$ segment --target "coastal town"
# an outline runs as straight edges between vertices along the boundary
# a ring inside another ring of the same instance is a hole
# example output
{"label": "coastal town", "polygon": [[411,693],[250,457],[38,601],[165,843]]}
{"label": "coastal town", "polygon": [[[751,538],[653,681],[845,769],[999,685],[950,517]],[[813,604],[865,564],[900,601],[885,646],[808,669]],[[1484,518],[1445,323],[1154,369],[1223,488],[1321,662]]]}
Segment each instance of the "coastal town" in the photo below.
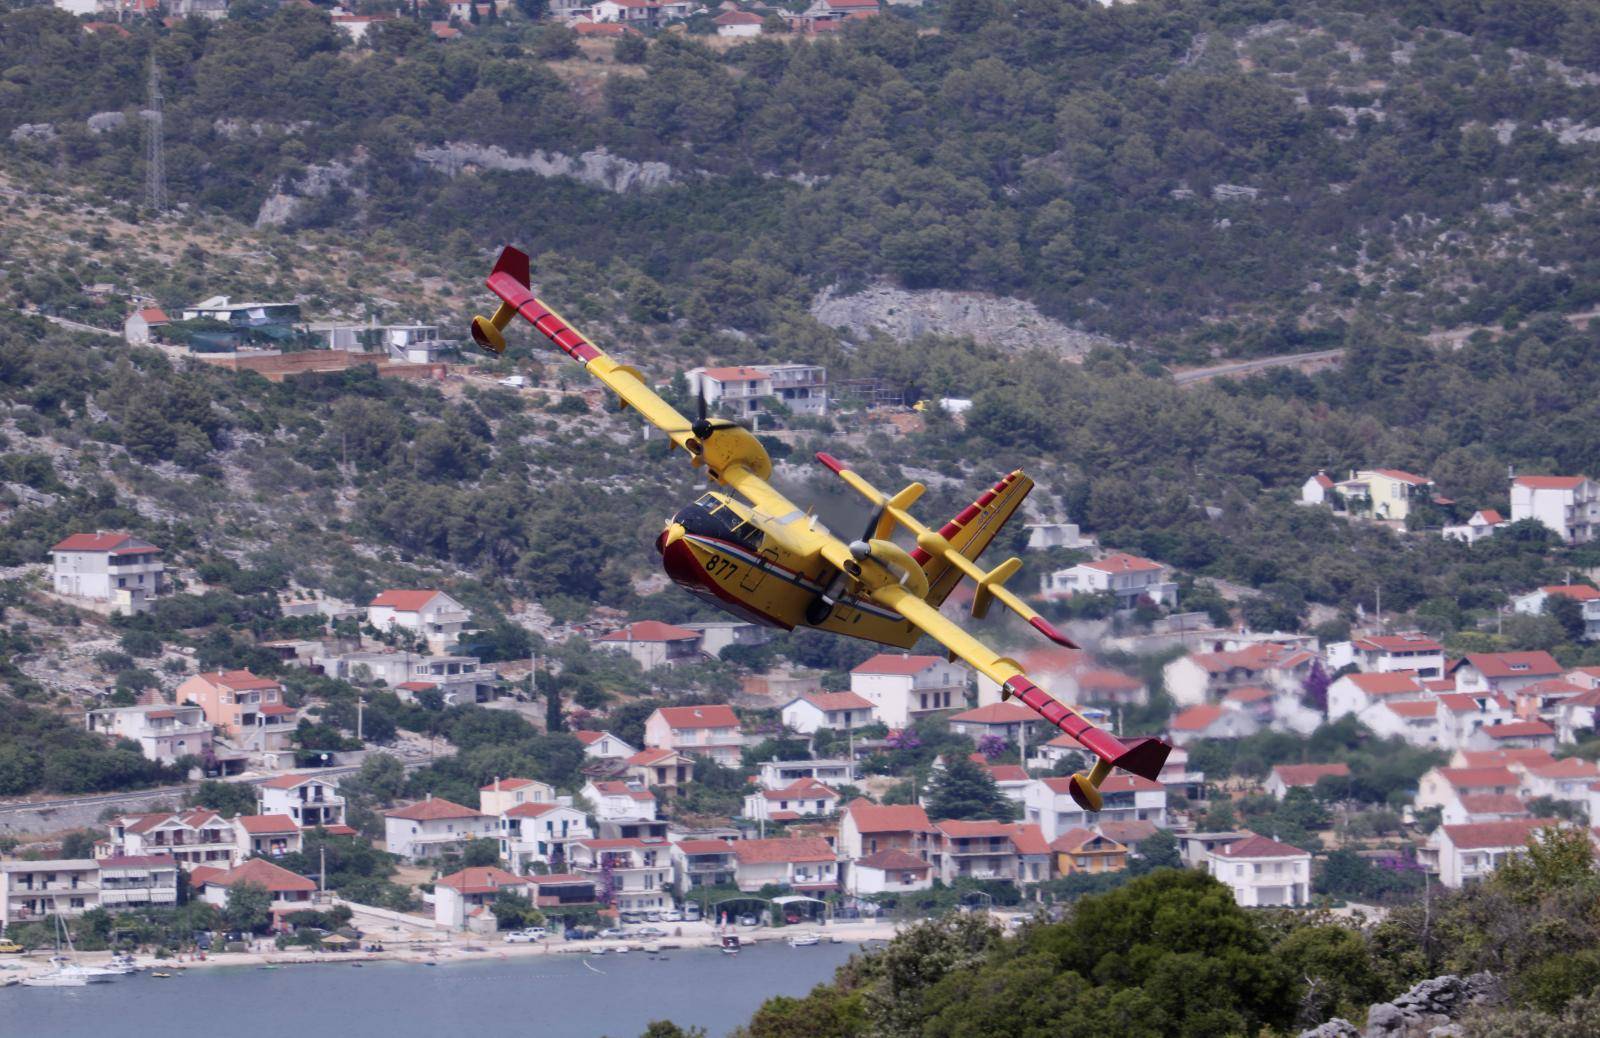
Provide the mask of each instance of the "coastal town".
{"label": "coastal town", "polygon": [[[1486,875],[1552,827],[1583,827],[1600,814],[1600,769],[1587,754],[1600,706],[1600,666],[1564,665],[1550,650],[1449,653],[1441,639],[1369,616],[1360,629],[1264,633],[1188,611],[1170,566],[1099,546],[1070,523],[1037,521],[1026,530],[1032,554],[1072,551],[1080,562],[1039,571],[1037,600],[1075,619],[1096,649],[1019,648],[1017,662],[1062,700],[1119,734],[1159,734],[1175,747],[1157,781],[1120,773],[1104,783],[1102,811],[1086,812],[1069,796],[1069,776],[1091,759],[1086,749],[962,664],[929,653],[873,652],[847,668],[806,666],[770,651],[774,631],[737,620],[667,622],[599,608],[575,623],[541,622],[539,651],[506,660],[467,605],[445,588],[386,588],[355,604],[306,587],[278,593],[271,611],[298,633],[236,642],[224,653],[251,665],[211,665],[190,630],[168,642],[145,623],[207,583],[159,544],[114,530],[74,532],[22,573],[12,615],[71,610],[86,647],[54,682],[82,680],[85,666],[124,671],[116,685],[62,697],[84,733],[137,754],[178,781],[155,792],[11,801],[0,807],[0,934],[13,952],[55,951],[61,919],[83,945],[227,961],[230,953],[290,961],[330,954],[451,956],[487,940],[523,954],[673,946],[830,933],[835,940],[890,937],[898,924],[954,909],[1028,916],[1164,865],[1208,872],[1244,907],[1346,907],[1378,916],[1429,880],[1454,889]],[[1600,494],[1586,478],[1513,476],[1508,519],[1481,508],[1455,537],[1472,542],[1538,523],[1577,545],[1592,538]],[[1398,527],[1441,502],[1430,480],[1377,468],[1336,483],[1320,473],[1302,491],[1303,503]],[[1509,589],[1504,615],[1565,625],[1576,648],[1600,634],[1591,583]],[[753,411],[792,368],[690,371],[716,398]],[[1374,754],[1395,758],[1381,776],[1350,767]],[[142,682],[125,680],[134,652],[149,662]]]}

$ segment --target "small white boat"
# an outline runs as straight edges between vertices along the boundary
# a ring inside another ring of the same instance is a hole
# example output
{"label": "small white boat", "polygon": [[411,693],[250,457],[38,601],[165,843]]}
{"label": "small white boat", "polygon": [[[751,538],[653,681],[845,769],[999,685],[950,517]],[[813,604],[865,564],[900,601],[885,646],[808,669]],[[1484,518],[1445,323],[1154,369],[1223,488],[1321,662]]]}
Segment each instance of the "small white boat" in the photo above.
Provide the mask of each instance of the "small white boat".
{"label": "small white boat", "polygon": [[788,938],[788,944],[792,947],[806,947],[818,945],[822,942],[819,935],[813,932],[807,932],[793,935]]}
{"label": "small white boat", "polygon": [[721,952],[728,955],[735,955],[739,953],[741,945],[741,941],[739,935],[732,933],[725,933],[721,938]]}
{"label": "small white boat", "polygon": [[80,974],[58,970],[26,978],[21,981],[23,986],[38,987],[71,987],[86,986],[89,982],[88,978]]}

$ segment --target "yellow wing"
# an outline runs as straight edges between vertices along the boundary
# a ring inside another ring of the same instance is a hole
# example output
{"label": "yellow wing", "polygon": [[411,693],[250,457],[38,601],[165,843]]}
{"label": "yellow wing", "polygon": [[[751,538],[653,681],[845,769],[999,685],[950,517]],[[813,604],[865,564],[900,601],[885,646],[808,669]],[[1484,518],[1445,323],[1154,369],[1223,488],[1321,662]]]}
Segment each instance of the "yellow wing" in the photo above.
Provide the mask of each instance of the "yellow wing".
{"label": "yellow wing", "polygon": [[609,357],[531,292],[529,258],[524,252],[508,246],[504,249],[485,284],[503,301],[491,318],[475,317],[471,334],[480,347],[497,354],[505,350],[503,331],[514,317],[520,315],[616,394],[625,406],[633,408],[650,423],[668,434],[675,445],[696,456],[699,452],[690,445],[694,438],[690,421],[647,386],[638,370]]}

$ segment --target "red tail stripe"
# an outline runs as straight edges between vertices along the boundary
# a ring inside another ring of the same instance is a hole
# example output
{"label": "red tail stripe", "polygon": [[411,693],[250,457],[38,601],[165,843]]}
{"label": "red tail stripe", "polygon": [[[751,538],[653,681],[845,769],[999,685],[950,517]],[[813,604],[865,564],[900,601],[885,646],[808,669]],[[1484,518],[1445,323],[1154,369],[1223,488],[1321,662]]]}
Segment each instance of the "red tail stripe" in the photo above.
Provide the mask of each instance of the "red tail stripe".
{"label": "red tail stripe", "polygon": [[1019,675],[1004,683],[1007,690],[1054,725],[1073,737],[1097,755],[1109,761],[1114,761],[1127,751],[1128,747],[1110,734],[1086,721],[1065,707],[1024,676]]}
{"label": "red tail stripe", "polygon": [[838,474],[845,470],[844,464],[830,454],[823,452],[818,452],[814,455],[817,461],[836,474]]}

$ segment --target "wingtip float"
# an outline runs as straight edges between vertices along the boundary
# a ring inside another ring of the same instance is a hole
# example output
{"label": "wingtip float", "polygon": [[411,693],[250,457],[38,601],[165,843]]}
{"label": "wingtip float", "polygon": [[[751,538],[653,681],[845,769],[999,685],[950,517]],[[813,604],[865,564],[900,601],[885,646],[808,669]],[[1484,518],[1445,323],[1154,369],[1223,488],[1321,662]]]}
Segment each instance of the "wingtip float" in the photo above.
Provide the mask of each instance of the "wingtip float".
{"label": "wingtip float", "polygon": [[[656,543],[667,573],[680,587],[745,620],[786,630],[805,626],[908,650],[925,634],[996,683],[1005,699],[1016,698],[1074,739],[1096,758],[1090,770],[1072,776],[1069,793],[1085,811],[1101,809],[1100,786],[1115,768],[1156,781],[1171,747],[1155,738],[1122,740],[1092,723],[1029,680],[1017,662],[1000,656],[940,612],[940,605],[965,577],[975,582],[971,614],[980,619],[998,602],[1056,645],[1078,647],[1004,585],[1022,566],[1014,557],[986,571],[974,563],[1034,486],[1022,471],[1012,471],[936,531],[924,525],[908,511],[926,488],[914,482],[893,495],[884,494],[834,456],[819,452],[815,459],[868,501],[873,509],[861,537],[846,541],[770,486],[771,463],[759,439],[732,421],[704,417],[692,423],[652,390],[638,371],[609,357],[533,294],[527,254],[507,246],[485,282],[501,301],[492,317],[474,317],[472,339],[489,353],[503,354],[506,328],[518,315],[663,432],[725,491],[711,491],[670,517]],[[890,539],[897,528],[916,542],[909,551]]]}

